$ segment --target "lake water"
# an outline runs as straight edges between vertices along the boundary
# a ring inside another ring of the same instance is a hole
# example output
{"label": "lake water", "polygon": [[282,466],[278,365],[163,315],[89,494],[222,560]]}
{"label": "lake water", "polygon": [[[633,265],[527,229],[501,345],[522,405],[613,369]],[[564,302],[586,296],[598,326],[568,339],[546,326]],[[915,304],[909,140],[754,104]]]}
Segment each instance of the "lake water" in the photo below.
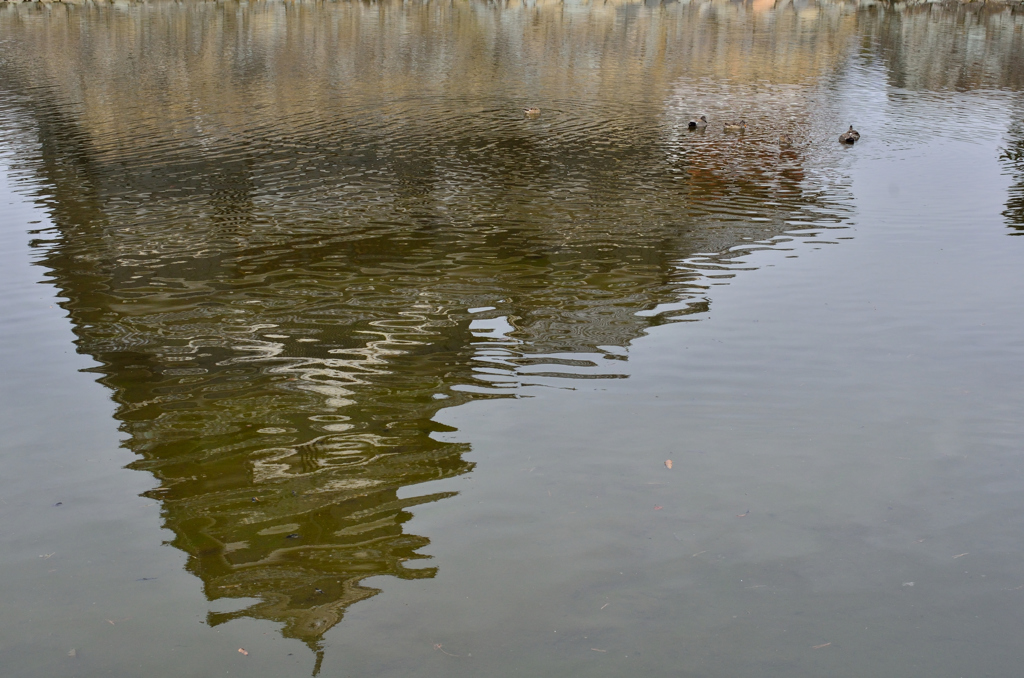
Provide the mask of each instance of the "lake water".
{"label": "lake water", "polygon": [[[1019,673],[1024,612],[1024,227],[1024,9],[993,5],[754,3],[198,3],[0,4],[0,365],[0,516],[0,672],[5,676],[667,676],[718,677],[1007,676]],[[850,123],[863,135],[852,148],[837,142]],[[746,132],[724,132],[722,122],[742,119]],[[704,131],[686,125],[702,113],[712,122]]]}

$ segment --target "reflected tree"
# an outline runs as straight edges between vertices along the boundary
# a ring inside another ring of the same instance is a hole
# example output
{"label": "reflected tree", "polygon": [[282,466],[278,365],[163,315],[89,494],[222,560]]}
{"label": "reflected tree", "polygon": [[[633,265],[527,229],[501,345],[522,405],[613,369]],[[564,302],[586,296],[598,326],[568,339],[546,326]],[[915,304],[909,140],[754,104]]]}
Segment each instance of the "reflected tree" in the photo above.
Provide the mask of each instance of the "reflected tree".
{"label": "reflected tree", "polygon": [[1016,115],[1007,134],[1007,143],[1000,158],[1011,178],[1012,183],[1008,191],[1008,196],[1005,210],[1003,214],[1012,235],[1024,235],[1024,116]]}

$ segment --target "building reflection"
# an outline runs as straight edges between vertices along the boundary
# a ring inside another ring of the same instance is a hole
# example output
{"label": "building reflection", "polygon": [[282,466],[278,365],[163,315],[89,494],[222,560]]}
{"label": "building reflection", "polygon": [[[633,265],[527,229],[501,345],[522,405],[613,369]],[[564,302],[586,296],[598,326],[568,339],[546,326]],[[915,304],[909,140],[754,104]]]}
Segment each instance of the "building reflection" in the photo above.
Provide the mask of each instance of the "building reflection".
{"label": "building reflection", "polygon": [[988,4],[958,4],[940,8],[929,4],[901,4],[890,7],[879,4],[860,14],[858,24],[866,41],[876,41],[878,53],[885,61],[891,86],[916,91],[963,91],[993,89],[1021,90],[1024,85],[1024,10],[1013,4],[992,3]]}
{"label": "building reflection", "polygon": [[[840,68],[857,20],[846,6],[703,4],[497,7],[490,5],[204,3],[4,9],[0,21],[22,36],[0,79],[12,102],[8,117],[38,131],[19,162],[38,176],[56,227],[41,259],[66,300],[80,350],[95,358],[138,470],[154,474],[165,523],[210,599],[259,599],[250,608],[209,615],[211,625],[245,615],[274,621],[315,650],[349,606],[378,592],[362,583],[368,577],[432,578],[427,537],[405,532],[411,508],[449,494],[416,494],[413,486],[470,472],[466,445],[442,441],[436,411],[474,398],[515,396],[521,384],[573,384],[578,379],[623,378],[623,350],[650,327],[708,311],[707,287],[751,247],[769,246],[792,226],[841,226],[848,200],[841,186],[821,181],[823,161],[803,145],[778,149],[778,125],[814,125],[823,104],[816,84]],[[748,134],[690,133],[685,122],[702,111],[725,117],[701,82],[729,81],[728,97],[752,123]],[[526,92],[546,110],[536,121],[517,113]]]}
{"label": "building reflection", "polygon": [[[979,92],[1008,91],[1020,92],[1024,87],[1024,12],[1019,5],[993,3],[989,4],[958,4],[940,8],[928,4],[873,7],[862,15],[859,25],[867,40],[877,42],[879,55],[884,61],[890,84],[902,90],[926,92],[936,91]],[[1008,194],[1004,218],[1013,235],[1024,229],[1024,140],[1019,102],[1012,111],[1004,153],[1000,159],[1013,178]],[[963,117],[953,120],[936,120],[931,125],[963,130],[969,135],[973,127],[987,123],[976,119],[974,111],[966,110]],[[930,128],[921,132],[932,134]]]}

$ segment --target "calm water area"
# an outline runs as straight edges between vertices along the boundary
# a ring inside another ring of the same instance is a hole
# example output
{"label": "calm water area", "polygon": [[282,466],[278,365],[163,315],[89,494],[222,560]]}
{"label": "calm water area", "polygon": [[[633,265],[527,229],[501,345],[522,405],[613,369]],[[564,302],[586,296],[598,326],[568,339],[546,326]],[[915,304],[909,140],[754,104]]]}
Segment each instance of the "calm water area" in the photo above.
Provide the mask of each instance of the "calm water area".
{"label": "calm water area", "polygon": [[[593,3],[391,2],[0,3],[0,673],[6,677],[564,676],[738,678],[1018,676],[1024,656],[1024,55],[1024,6],[787,2]],[[863,136],[853,147],[837,141],[851,123]],[[688,121],[704,113],[710,126],[690,131]],[[723,122],[742,119],[745,132],[725,132]]]}

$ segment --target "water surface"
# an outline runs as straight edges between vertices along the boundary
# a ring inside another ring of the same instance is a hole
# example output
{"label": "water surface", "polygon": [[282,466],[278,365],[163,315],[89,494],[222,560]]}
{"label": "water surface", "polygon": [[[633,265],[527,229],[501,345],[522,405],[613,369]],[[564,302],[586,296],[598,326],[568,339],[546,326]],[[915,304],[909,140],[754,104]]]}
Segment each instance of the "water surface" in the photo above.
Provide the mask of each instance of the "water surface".
{"label": "water surface", "polygon": [[[111,6],[25,4],[0,6],[5,285],[5,500],[4,576],[12,597],[1,618],[6,675],[211,675],[242,670],[259,675],[623,675],[1008,675],[1018,663],[1020,572],[1022,311],[1020,270],[1022,219],[1022,13],[1000,6],[891,8],[837,4],[511,5],[220,3]],[[835,139],[852,122],[864,136],[853,149]],[[722,120],[746,118],[746,133],[723,133]],[[703,112],[713,125],[692,133],[685,123]]]}

